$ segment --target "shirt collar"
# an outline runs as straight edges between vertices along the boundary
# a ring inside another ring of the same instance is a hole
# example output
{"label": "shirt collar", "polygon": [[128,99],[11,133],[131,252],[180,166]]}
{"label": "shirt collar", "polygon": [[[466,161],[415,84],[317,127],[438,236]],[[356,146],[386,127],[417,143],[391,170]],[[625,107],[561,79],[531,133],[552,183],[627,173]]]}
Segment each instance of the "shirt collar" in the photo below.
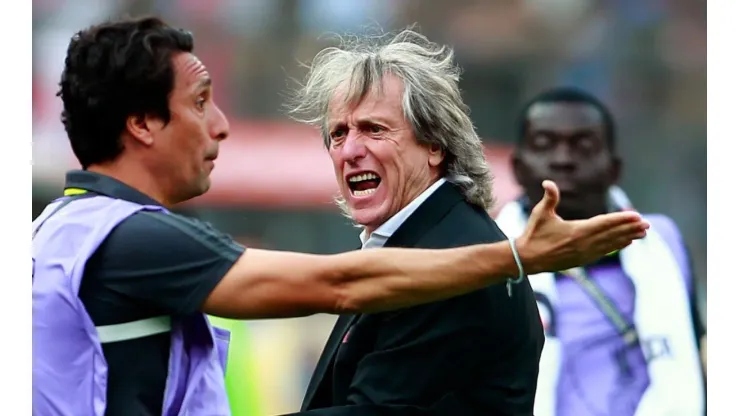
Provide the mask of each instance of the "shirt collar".
{"label": "shirt collar", "polygon": [[440,187],[446,182],[446,178],[441,178],[430,186],[410,203],[384,223],[368,236],[366,230],[362,230],[359,237],[363,245],[362,249],[378,247],[382,247],[385,243],[402,224],[412,215],[414,211]]}
{"label": "shirt collar", "polygon": [[113,198],[125,200],[142,205],[152,205],[161,206],[161,204],[152,198],[128,185],[109,176],[94,172],[83,170],[73,170],[66,173],[65,190],[74,189],[79,189],[101,195],[109,196]]}

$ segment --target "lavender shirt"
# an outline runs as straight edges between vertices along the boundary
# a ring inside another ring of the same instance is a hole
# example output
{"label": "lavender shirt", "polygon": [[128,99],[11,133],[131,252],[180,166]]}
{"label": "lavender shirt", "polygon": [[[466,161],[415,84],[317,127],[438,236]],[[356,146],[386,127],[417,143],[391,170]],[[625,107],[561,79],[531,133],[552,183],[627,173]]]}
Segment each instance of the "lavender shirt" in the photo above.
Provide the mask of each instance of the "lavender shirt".
{"label": "lavender shirt", "polygon": [[[650,382],[645,357],[639,347],[626,347],[612,323],[605,316],[583,289],[571,279],[557,276],[556,283],[560,308],[555,312],[556,334],[562,343],[564,354],[557,395],[557,416],[633,416],[640,401]],[[589,275],[597,286],[610,298],[629,322],[633,322],[635,305],[635,286],[622,270],[618,256],[612,256],[587,269]],[[669,218],[659,215],[647,215],[654,231],[658,232],[668,243],[683,273],[687,291],[693,295],[693,278],[691,272],[690,262],[677,227]],[[645,340],[654,354],[659,355],[663,352],[660,340]]]}

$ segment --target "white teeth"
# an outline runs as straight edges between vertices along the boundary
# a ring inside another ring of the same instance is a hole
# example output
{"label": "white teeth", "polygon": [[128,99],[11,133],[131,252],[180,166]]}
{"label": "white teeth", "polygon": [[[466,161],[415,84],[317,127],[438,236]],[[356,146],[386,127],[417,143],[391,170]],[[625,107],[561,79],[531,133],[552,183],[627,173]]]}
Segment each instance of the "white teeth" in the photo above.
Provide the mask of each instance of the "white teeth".
{"label": "white teeth", "polygon": [[355,196],[362,196],[369,195],[375,192],[377,188],[370,188],[372,189],[362,190],[363,191],[356,190],[352,191],[352,195]]}
{"label": "white teeth", "polygon": [[347,180],[350,182],[358,182],[366,180],[374,179],[378,179],[380,178],[376,175],[372,173],[365,173],[361,174],[352,176]]}

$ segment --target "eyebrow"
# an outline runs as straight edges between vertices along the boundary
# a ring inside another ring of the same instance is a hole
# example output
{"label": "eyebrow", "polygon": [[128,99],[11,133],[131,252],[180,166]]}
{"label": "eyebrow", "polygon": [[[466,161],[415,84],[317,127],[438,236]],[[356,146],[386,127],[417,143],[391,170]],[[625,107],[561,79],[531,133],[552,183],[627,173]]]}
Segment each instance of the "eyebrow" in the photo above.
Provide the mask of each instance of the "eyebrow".
{"label": "eyebrow", "polygon": [[208,77],[199,82],[196,87],[196,91],[201,91],[210,88],[212,85],[212,78]]}
{"label": "eyebrow", "polygon": [[368,118],[364,118],[357,120],[357,124],[361,125],[374,124],[380,124],[387,125],[391,124],[388,121],[381,117],[366,117]]}
{"label": "eyebrow", "polygon": [[[391,124],[389,121],[381,117],[367,117],[356,120],[355,124],[361,126],[366,126],[372,124],[381,124],[387,126]],[[338,120],[329,120],[328,124],[330,127],[345,126],[348,124],[343,120]]]}

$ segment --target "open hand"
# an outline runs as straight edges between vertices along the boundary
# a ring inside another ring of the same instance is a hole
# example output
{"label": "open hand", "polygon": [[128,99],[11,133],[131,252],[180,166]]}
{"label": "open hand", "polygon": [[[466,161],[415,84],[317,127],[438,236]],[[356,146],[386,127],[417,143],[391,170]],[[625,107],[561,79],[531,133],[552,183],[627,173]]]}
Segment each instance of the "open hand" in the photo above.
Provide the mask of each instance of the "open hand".
{"label": "open hand", "polygon": [[526,273],[531,274],[550,271],[559,271],[590,263],[613,251],[621,249],[631,244],[634,240],[644,238],[649,225],[637,212],[622,212],[599,215],[585,220],[566,221],[557,215],[555,210],[559,201],[559,190],[554,182],[547,180],[542,185],[545,191],[543,198],[533,209],[524,233],[515,241]]}

